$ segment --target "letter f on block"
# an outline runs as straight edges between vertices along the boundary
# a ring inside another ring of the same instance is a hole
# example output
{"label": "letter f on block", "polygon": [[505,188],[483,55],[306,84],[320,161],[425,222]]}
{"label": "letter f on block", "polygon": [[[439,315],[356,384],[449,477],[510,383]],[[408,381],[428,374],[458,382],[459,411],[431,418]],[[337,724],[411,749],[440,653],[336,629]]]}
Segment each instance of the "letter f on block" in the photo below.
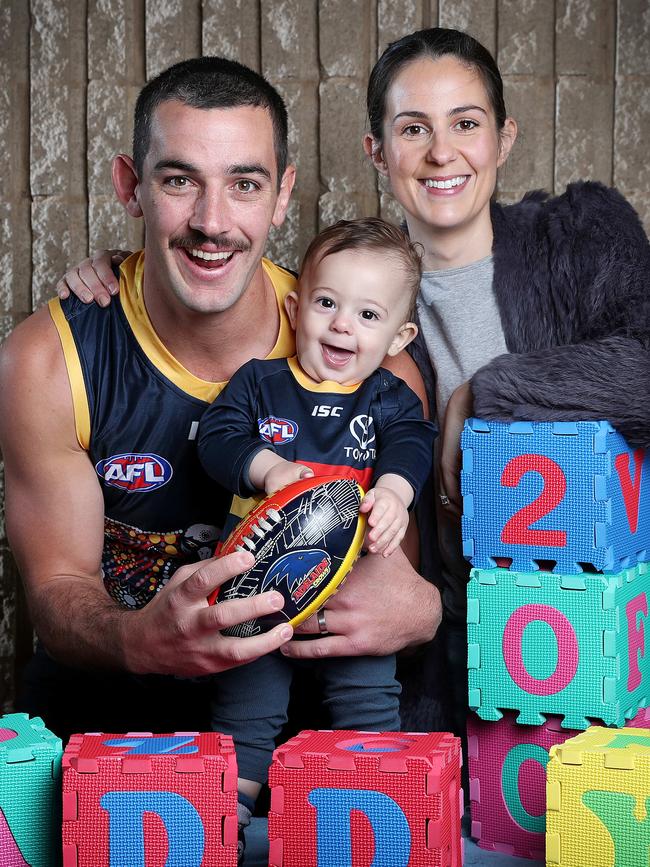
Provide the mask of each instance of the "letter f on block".
{"label": "letter f on block", "polygon": [[639,658],[645,657],[645,640],[644,621],[638,617],[640,613],[647,619],[648,613],[648,607],[646,593],[641,593],[627,603],[626,608],[626,614],[628,625],[628,648],[629,668],[627,688],[630,693],[642,683],[642,675],[639,665]]}
{"label": "letter f on block", "polygon": [[112,791],[104,794],[100,800],[101,807],[109,813],[109,867],[146,867],[145,845],[143,821],[144,813],[153,813],[159,816],[165,826],[168,842],[168,856],[164,867],[201,867],[204,851],[204,831],[201,817],[189,801],[176,793],[160,791]]}
{"label": "letter f on block", "polygon": [[371,867],[407,867],[411,849],[411,836],[408,821],[398,804],[386,794],[371,790],[355,790],[323,788],[312,790],[307,798],[317,811],[317,867],[353,867],[350,815],[353,810],[362,812],[371,824],[375,840],[375,850]]}

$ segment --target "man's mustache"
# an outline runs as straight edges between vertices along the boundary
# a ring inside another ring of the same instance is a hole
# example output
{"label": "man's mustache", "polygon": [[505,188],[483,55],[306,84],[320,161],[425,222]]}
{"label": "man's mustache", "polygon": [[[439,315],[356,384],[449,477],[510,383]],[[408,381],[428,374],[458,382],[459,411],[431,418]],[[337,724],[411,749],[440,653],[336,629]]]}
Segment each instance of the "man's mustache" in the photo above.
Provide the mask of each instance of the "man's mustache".
{"label": "man's mustache", "polygon": [[170,239],[169,244],[169,249],[180,248],[197,248],[207,244],[213,245],[219,248],[241,252],[246,252],[251,249],[251,244],[243,240],[232,238],[226,234],[220,234],[216,236],[208,236],[200,232],[194,232],[194,234]]}

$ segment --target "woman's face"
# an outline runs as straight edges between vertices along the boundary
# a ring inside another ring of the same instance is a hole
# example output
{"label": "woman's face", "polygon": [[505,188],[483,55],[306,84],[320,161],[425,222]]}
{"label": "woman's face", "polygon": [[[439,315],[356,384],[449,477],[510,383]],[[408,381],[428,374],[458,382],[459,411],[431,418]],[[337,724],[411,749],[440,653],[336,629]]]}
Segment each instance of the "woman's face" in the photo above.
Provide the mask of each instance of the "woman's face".
{"label": "woman's face", "polygon": [[393,193],[406,212],[409,229],[413,240],[426,241],[432,233],[467,229],[469,238],[477,239],[483,233],[491,234],[489,202],[495,187],[497,168],[505,161],[516,134],[515,122],[509,118],[501,135],[497,132],[495,115],[480,75],[450,55],[436,60],[424,57],[411,62],[399,72],[388,90],[381,145],[367,138],[365,145],[379,171],[389,177]]}

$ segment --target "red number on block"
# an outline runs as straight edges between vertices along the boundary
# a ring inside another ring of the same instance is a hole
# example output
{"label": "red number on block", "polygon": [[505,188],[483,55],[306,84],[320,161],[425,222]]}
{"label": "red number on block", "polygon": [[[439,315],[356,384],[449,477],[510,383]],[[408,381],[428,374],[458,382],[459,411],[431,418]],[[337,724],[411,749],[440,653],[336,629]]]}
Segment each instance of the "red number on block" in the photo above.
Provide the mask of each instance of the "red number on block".
{"label": "red number on block", "polygon": [[565,531],[531,529],[531,525],[548,514],[562,502],[566,491],[566,478],[560,466],[548,457],[537,454],[524,454],[511,459],[504,468],[501,478],[501,486],[517,487],[525,474],[529,472],[539,473],[543,478],[544,486],[540,494],[533,502],[522,508],[507,521],[501,532],[501,541],[507,544],[538,546],[564,547],[567,543],[567,535]]}
{"label": "red number on block", "polygon": [[644,448],[638,448],[633,452],[635,483],[631,481],[629,454],[625,451],[615,457],[615,468],[618,474],[628,521],[631,533],[636,533],[638,525],[639,504],[641,487],[642,471],[645,452]]}

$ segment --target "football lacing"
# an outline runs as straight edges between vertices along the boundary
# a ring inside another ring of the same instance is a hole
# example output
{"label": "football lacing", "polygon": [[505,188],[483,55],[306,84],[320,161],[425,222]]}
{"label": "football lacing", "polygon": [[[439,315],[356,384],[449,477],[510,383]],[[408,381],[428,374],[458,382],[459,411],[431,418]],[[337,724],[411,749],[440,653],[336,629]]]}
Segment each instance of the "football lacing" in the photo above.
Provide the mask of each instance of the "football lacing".
{"label": "football lacing", "polygon": [[[253,523],[250,528],[250,533],[262,540],[267,532],[273,529],[273,525],[262,516],[258,519],[258,523]],[[242,537],[242,545],[236,545],[235,550],[242,551],[248,550],[252,552],[256,551],[256,543],[250,534]],[[282,517],[279,511],[269,507],[265,517],[270,518],[276,525],[282,521]]]}

